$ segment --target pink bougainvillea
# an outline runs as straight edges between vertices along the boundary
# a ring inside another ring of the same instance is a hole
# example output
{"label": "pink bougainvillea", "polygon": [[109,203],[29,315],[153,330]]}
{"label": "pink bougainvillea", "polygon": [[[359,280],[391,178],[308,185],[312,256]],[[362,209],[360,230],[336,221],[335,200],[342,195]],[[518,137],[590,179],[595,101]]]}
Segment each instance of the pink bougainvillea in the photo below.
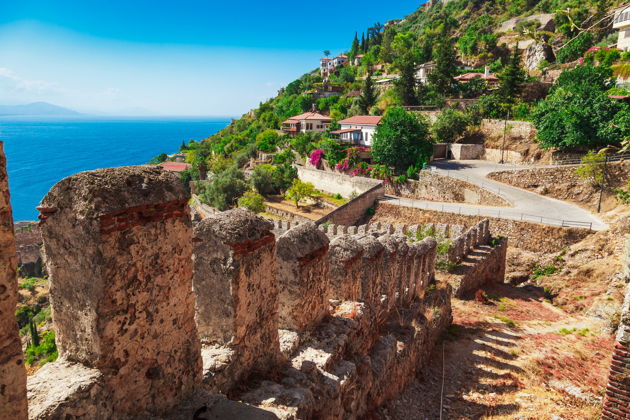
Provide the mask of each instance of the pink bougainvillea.
{"label": "pink bougainvillea", "polygon": [[324,150],[320,149],[315,149],[311,154],[309,158],[309,163],[315,167],[318,168],[320,167],[322,159],[324,155]]}

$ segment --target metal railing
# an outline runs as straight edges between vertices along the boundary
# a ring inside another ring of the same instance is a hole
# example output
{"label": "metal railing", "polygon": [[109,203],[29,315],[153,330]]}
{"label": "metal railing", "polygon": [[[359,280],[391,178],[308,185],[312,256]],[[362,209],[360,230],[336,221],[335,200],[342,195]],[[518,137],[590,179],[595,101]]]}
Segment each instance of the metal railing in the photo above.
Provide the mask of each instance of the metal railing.
{"label": "metal railing", "polygon": [[490,209],[486,209],[482,212],[480,208],[475,208],[463,206],[458,206],[457,203],[433,203],[417,201],[412,199],[408,199],[389,196],[384,196],[378,200],[385,201],[399,206],[450,213],[468,216],[493,217],[510,220],[539,223],[554,226],[580,228],[592,230],[593,222],[587,222],[559,219],[521,213],[513,213],[512,211],[500,208],[496,211]]}

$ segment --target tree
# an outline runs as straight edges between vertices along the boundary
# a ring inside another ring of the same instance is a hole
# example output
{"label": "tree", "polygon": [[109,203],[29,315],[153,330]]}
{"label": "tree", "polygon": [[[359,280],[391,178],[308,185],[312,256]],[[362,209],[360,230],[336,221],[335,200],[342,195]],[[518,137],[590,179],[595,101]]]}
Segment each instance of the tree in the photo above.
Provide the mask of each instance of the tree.
{"label": "tree", "polygon": [[148,163],[154,165],[165,162],[168,159],[168,155],[165,153],[160,153],[160,154],[151,159]]}
{"label": "tree", "polygon": [[397,68],[399,69],[400,75],[399,79],[395,81],[395,93],[399,101],[402,105],[409,106],[418,105],[418,100],[416,92],[415,65],[413,58],[409,52],[401,58],[397,60]]}
{"label": "tree", "polygon": [[514,49],[506,66],[498,75],[500,82],[500,86],[499,91],[503,97],[507,100],[508,103],[514,103],[515,101],[521,94],[526,77],[526,71],[520,66],[521,55],[518,49],[518,44]]}
{"label": "tree", "polygon": [[602,151],[599,152],[589,151],[581,160],[582,165],[577,167],[575,170],[575,174],[582,179],[588,180],[591,185],[596,188],[601,187],[604,181],[604,167],[606,159],[606,154]]}
{"label": "tree", "polygon": [[277,170],[273,165],[267,164],[262,164],[255,167],[251,175],[250,179],[253,185],[257,192],[263,195],[267,195],[276,193],[277,191],[275,183],[275,179]]}
{"label": "tree", "polygon": [[428,76],[429,82],[433,90],[441,94],[446,95],[450,93],[454,84],[454,77],[456,73],[456,55],[453,43],[447,40],[442,42],[437,45],[434,51],[435,68]]}
{"label": "tree", "polygon": [[424,119],[420,119],[413,114],[408,113],[398,106],[389,109],[377,127],[372,146],[372,156],[378,162],[395,168],[399,173],[406,170],[409,166],[428,161],[432,153],[432,145],[429,140],[429,125]]}
{"label": "tree", "polygon": [[357,103],[361,113],[368,114],[370,110],[375,104],[377,99],[377,95],[376,90],[374,87],[371,72],[369,72],[364,82],[361,93],[357,100]]}
{"label": "tree", "polygon": [[230,168],[220,173],[213,178],[209,185],[206,185],[200,196],[202,202],[206,203],[222,211],[234,206],[236,202],[249,188],[245,179],[243,172],[235,168]]}
{"label": "tree", "polygon": [[470,123],[470,118],[463,112],[449,108],[444,110],[437,118],[431,127],[431,133],[436,142],[452,143],[465,133]]}
{"label": "tree", "polygon": [[349,55],[349,57],[352,61],[358,55],[359,55],[360,50],[360,46],[357,32],[355,32],[355,36],[354,37]]}
{"label": "tree", "polygon": [[362,33],[362,35],[360,47],[361,52],[364,53],[366,52],[366,44],[365,33]]}
{"label": "tree", "polygon": [[597,148],[608,145],[617,145],[630,134],[630,122],[627,105],[619,103],[609,98],[605,93],[593,86],[583,85],[572,89],[560,88],[555,90],[536,107],[533,112],[533,120],[538,132],[538,140],[544,148],[556,148],[563,150],[579,147],[584,148]]}
{"label": "tree", "polygon": [[331,53],[330,50],[326,49],[327,50],[323,50],[323,53],[325,56],[326,57],[330,56]]}
{"label": "tree", "polygon": [[267,153],[271,153],[276,151],[277,145],[280,139],[280,136],[275,129],[266,129],[256,136],[256,147],[261,151]]}
{"label": "tree", "polygon": [[238,199],[238,206],[246,208],[252,212],[259,213],[265,211],[264,198],[263,196],[253,191],[247,191],[242,197]]}
{"label": "tree", "polygon": [[393,59],[393,52],[392,43],[396,35],[396,32],[393,26],[388,26],[385,30],[382,39],[381,45],[381,49],[379,55],[379,61],[391,63]]}
{"label": "tree", "polygon": [[582,32],[577,37],[572,39],[568,42],[556,52],[556,57],[559,63],[566,63],[579,59],[593,44],[592,35],[588,32]]}
{"label": "tree", "polygon": [[297,168],[286,162],[281,165],[276,167],[276,172],[274,178],[274,186],[277,191],[280,192],[286,191],[292,184],[295,179],[297,179]]}
{"label": "tree", "polygon": [[558,78],[555,85],[551,89],[552,92],[560,88],[572,90],[583,85],[589,85],[605,92],[614,86],[613,75],[612,68],[605,66],[600,66],[582,65],[580,66],[576,66],[574,69],[562,72]]}
{"label": "tree", "polygon": [[308,182],[303,182],[296,178],[294,179],[290,188],[286,191],[285,198],[294,202],[296,208],[299,208],[299,203],[304,200],[308,198],[312,198],[315,194],[315,190],[314,185]]}

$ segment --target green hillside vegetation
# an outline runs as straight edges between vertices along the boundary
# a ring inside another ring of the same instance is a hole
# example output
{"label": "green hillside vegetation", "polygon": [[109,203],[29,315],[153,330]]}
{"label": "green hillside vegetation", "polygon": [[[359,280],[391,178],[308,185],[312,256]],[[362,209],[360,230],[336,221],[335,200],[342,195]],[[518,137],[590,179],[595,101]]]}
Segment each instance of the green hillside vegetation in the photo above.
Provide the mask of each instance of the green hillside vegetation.
{"label": "green hillside vegetation", "polygon": [[[431,142],[457,141],[484,118],[504,118],[530,120],[539,128],[541,147],[563,150],[585,150],[619,144],[630,135],[629,105],[609,99],[608,94],[626,94],[625,89],[614,88],[613,75],[629,75],[630,55],[605,48],[616,41],[616,34],[611,27],[611,19],[604,19],[616,3],[611,1],[575,0],[455,0],[444,5],[440,3],[419,9],[401,20],[374,24],[361,35],[355,34],[346,53],[350,64],[339,68],[324,83],[318,68],[283,87],[277,94],[211,137],[181,146],[193,168],[181,174],[185,182],[209,176],[209,183],[200,187],[202,200],[221,208],[236,206],[239,198],[248,191],[255,190],[262,195],[284,193],[292,184],[296,172],[290,165],[297,159],[306,160],[316,151],[318,164],[324,163],[350,174],[401,180],[414,175],[429,159]],[[378,126],[372,166],[358,158],[362,149],[340,144],[328,134],[339,127],[337,121],[359,114],[388,115],[404,123],[413,133],[400,138],[411,139],[413,153],[404,159],[392,160],[396,153],[377,139],[389,138],[386,131],[393,132],[390,125]],[[304,133],[292,138],[280,131],[283,120],[314,109],[331,117],[334,122],[325,133]],[[512,44],[531,39],[552,48],[557,59],[540,63],[539,70],[527,74],[522,66],[522,55]],[[564,67],[567,75],[544,98],[525,98],[522,93],[525,83],[537,81],[541,72]],[[267,187],[261,188],[244,176],[241,170],[260,152],[272,154],[272,169],[266,168]],[[539,30],[539,21],[520,22],[507,35],[499,32],[500,24],[511,18],[532,16],[541,13],[554,13],[555,32]],[[401,107],[415,105],[446,109],[433,126],[417,113],[408,113],[416,122],[409,121]],[[488,86],[485,80],[478,79],[465,83],[457,83],[454,77],[465,72],[482,72],[485,65],[499,78],[498,88]],[[453,98],[478,98],[477,104],[465,111],[447,109],[446,101]],[[426,84],[418,84],[415,75],[418,64],[434,61],[435,67]],[[341,89],[340,95],[317,99],[316,95],[327,83]],[[585,77],[595,78],[600,82],[587,87],[567,81],[572,78],[579,80]],[[393,84],[377,87],[376,81],[394,76]],[[363,55],[359,65],[351,65],[359,54]],[[344,96],[357,90],[361,95]],[[505,41],[506,37],[512,40],[510,47]],[[463,64],[474,70],[462,70]]]}

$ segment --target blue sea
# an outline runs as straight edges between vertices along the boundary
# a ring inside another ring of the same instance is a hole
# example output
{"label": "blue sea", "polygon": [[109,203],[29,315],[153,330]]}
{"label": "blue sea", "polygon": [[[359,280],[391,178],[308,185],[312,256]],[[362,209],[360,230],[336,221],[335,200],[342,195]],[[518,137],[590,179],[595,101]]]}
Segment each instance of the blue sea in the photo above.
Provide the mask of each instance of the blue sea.
{"label": "blue sea", "polygon": [[110,118],[86,117],[68,118],[0,117],[0,141],[4,141],[14,221],[36,220],[38,213],[35,208],[53,185],[63,178],[81,171],[110,167],[144,164],[162,152],[170,154],[178,151],[182,141],[200,140],[215,133],[229,124],[230,118]]}

